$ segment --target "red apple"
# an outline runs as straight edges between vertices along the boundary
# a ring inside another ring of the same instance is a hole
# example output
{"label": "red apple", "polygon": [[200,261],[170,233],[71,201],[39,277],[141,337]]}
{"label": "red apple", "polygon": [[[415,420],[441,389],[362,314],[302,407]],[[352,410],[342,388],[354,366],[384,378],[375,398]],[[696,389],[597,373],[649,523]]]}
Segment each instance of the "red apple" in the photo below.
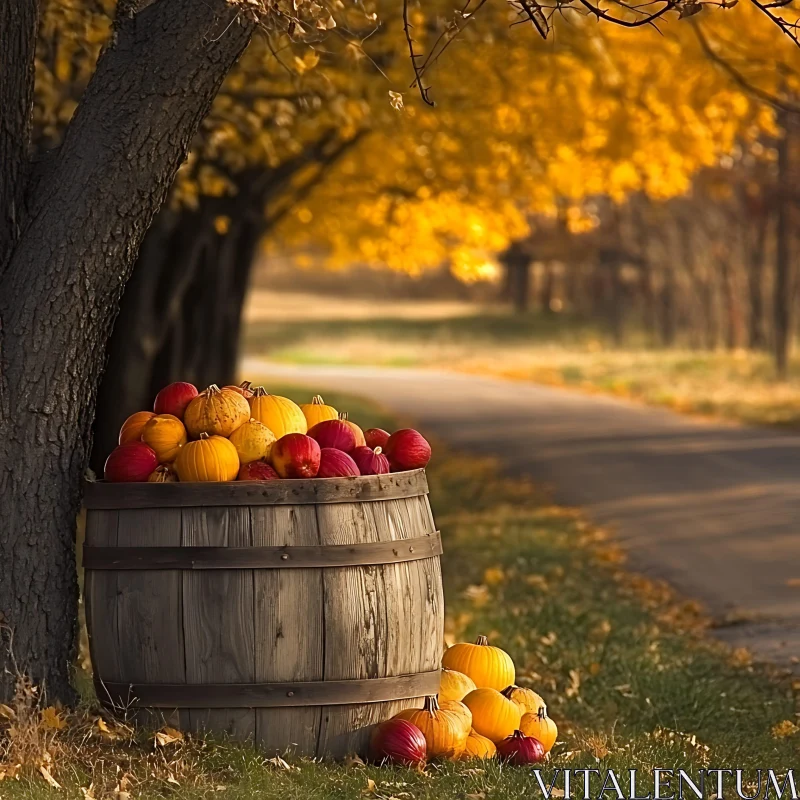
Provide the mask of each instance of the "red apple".
{"label": "red apple", "polygon": [[356,439],[354,431],[346,421],[338,419],[320,421],[308,431],[308,435],[318,442],[321,448],[334,448],[349,453],[356,447]]}
{"label": "red apple", "polygon": [[425,438],[418,432],[412,429],[402,429],[393,433],[389,438],[384,449],[394,472],[416,469],[425,467],[431,458],[431,447]]}
{"label": "red apple", "polygon": [[316,477],[320,466],[321,450],[319,444],[312,437],[299,433],[290,433],[278,439],[273,446],[271,453],[271,457],[275,470],[281,478],[311,478]]}
{"label": "red apple", "polygon": [[389,461],[387,457],[383,455],[381,447],[372,448],[366,446],[362,447],[357,447],[351,454],[362,475],[367,475],[388,474],[391,470]]}
{"label": "red apple", "polygon": [[257,481],[276,480],[280,477],[273,467],[263,461],[253,461],[241,466],[237,478],[240,481]]}
{"label": "red apple", "polygon": [[378,428],[371,428],[364,431],[364,435],[366,446],[374,450],[377,447],[385,448],[386,444],[390,438],[390,434],[385,430]]}
{"label": "red apple", "polygon": [[193,385],[186,382],[175,382],[162,389],[156,396],[154,404],[154,412],[159,415],[162,414],[170,414],[177,417],[182,420],[187,406],[194,398],[198,396],[198,389]]}
{"label": "red apple", "polygon": [[138,441],[134,441],[119,446],[112,451],[105,462],[104,471],[105,480],[112,482],[146,482],[158,466],[158,458],[154,450],[145,443]]}
{"label": "red apple", "polygon": [[321,448],[321,454],[319,468],[317,475],[318,478],[353,477],[362,475],[356,463],[351,456],[344,452],[335,448]]}

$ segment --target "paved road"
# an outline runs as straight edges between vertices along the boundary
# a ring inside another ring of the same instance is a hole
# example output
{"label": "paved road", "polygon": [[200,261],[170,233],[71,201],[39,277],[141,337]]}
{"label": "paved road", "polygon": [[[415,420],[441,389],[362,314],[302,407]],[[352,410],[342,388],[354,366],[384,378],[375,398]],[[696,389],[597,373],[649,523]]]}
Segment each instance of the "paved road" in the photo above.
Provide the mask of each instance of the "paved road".
{"label": "paved road", "polygon": [[664,410],[546,387],[441,372],[341,367],[277,366],[249,358],[243,366],[245,372],[267,372],[283,379],[367,395],[392,409],[419,420],[420,426],[454,445],[475,453],[499,455],[512,475],[523,473],[552,486],[556,501],[583,507],[595,522],[613,527],[639,572],[666,579],[685,595],[701,600],[719,624],[714,633],[735,646],[748,646],[761,658],[788,664],[800,655],[800,437],[763,430],[700,422]]}

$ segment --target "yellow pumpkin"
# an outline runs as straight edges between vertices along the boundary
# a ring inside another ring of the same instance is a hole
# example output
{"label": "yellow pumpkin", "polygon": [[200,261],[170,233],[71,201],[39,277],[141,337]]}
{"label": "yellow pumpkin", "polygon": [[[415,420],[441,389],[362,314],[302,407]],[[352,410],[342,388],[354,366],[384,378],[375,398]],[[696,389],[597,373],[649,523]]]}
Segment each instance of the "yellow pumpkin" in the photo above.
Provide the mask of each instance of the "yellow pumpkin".
{"label": "yellow pumpkin", "polygon": [[257,387],[249,401],[250,405],[250,416],[261,422],[269,428],[278,439],[289,433],[298,433],[305,434],[308,429],[307,421],[300,407],[288,398],[268,394],[263,387]]}
{"label": "yellow pumpkin", "polygon": [[148,482],[159,483],[177,482],[178,478],[176,472],[169,466],[161,464],[148,478]]}
{"label": "yellow pumpkin", "polygon": [[437,701],[439,705],[440,710],[452,712],[458,715],[461,720],[467,734],[472,728],[472,714],[469,708],[463,702],[455,700],[443,700],[437,697]]}
{"label": "yellow pumpkin", "polygon": [[300,405],[300,408],[307,422],[308,429],[310,429],[319,422],[338,418],[338,413],[336,409],[330,405],[326,405],[320,395],[316,395],[312,399],[311,403]]}
{"label": "yellow pumpkin", "polygon": [[212,385],[190,402],[184,414],[184,423],[191,438],[196,439],[203,433],[227,437],[248,420],[251,415],[247,399],[238,391],[228,388],[219,389],[217,385]]}
{"label": "yellow pumpkin", "polygon": [[501,691],[510,685],[514,684],[515,672],[513,661],[507,653],[500,648],[489,646],[486,636],[479,636],[475,644],[467,643],[456,644],[446,650],[442,659],[442,666],[462,673],[470,677],[478,688],[491,688]]}
{"label": "yellow pumpkin", "polygon": [[140,441],[144,427],[149,420],[156,416],[154,412],[148,411],[140,411],[133,414],[126,419],[121,428],[118,442],[120,445],[136,441]]}
{"label": "yellow pumpkin", "polygon": [[406,709],[396,714],[395,718],[407,720],[418,727],[422,732],[426,740],[427,748],[427,754],[429,758],[454,758],[460,755],[465,746],[468,735],[468,729],[464,728],[463,717],[458,711],[440,709],[436,697],[426,697],[423,709]]}
{"label": "yellow pumpkin", "polygon": [[175,462],[175,467],[181,482],[231,481],[236,479],[240,466],[235,446],[227,439],[220,436],[209,436],[205,433],[201,433],[199,440],[188,442],[182,447]]}
{"label": "yellow pumpkin", "polygon": [[466,742],[465,748],[460,757],[460,760],[479,759],[488,759],[493,758],[496,754],[496,746],[491,740],[479,734],[474,729],[471,730]]}
{"label": "yellow pumpkin", "polygon": [[443,668],[441,672],[441,679],[439,695],[438,696],[440,701],[447,700],[454,700],[461,701],[470,692],[477,688],[471,678],[464,674],[452,669]]}
{"label": "yellow pumpkin", "polygon": [[547,714],[546,707],[542,706],[536,713],[526,713],[522,716],[519,729],[527,736],[535,738],[540,741],[546,753],[551,750],[557,739],[558,731],[556,724]]}
{"label": "yellow pumpkin", "polygon": [[154,450],[161,464],[174,462],[182,445],[187,442],[187,433],[184,425],[178,417],[168,414],[160,414],[151,418],[145,425],[142,432],[142,440]]}
{"label": "yellow pumpkin", "polygon": [[276,438],[274,434],[267,426],[255,419],[251,419],[239,427],[230,435],[229,439],[234,445],[242,465],[259,460],[264,460],[268,461]]}
{"label": "yellow pumpkin", "polygon": [[495,689],[489,688],[478,688],[466,696],[463,701],[472,713],[472,728],[478,733],[496,743],[513,734],[519,727],[521,719],[521,713],[518,706]]}
{"label": "yellow pumpkin", "polygon": [[347,412],[340,412],[339,419],[344,422],[352,429],[355,436],[357,447],[366,446],[366,442],[363,431],[357,424],[349,420]]}
{"label": "yellow pumpkin", "polygon": [[545,702],[541,696],[531,689],[520,687],[512,684],[502,691],[503,695],[517,704],[520,708],[522,714],[530,713],[537,714],[539,709],[545,707]]}

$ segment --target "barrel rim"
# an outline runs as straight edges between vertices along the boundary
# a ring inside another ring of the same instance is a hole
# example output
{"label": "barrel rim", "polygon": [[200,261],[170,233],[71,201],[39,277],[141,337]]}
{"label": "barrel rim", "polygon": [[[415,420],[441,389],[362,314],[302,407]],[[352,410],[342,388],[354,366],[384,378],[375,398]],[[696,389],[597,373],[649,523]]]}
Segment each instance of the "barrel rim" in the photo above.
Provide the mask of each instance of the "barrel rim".
{"label": "barrel rim", "polygon": [[84,482],[84,506],[90,510],[122,510],[126,509],[226,506],[256,506],[370,502],[428,495],[428,486],[425,468],[379,475],[339,478],[289,479],[257,482],[150,483],[146,482],[112,483],[100,480]]}

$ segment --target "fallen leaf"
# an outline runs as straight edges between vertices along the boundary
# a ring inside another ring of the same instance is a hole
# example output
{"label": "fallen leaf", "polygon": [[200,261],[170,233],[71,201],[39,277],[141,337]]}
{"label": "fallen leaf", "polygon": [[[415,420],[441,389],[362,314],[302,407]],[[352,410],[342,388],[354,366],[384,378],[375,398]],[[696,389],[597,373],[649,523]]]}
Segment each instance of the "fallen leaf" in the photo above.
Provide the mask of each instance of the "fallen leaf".
{"label": "fallen leaf", "polygon": [[84,799],[85,800],[95,800],[94,789],[94,784],[92,783],[87,787],[81,787],[80,791]]}
{"label": "fallen leaf", "polygon": [[0,704],[0,718],[3,718],[12,721],[16,719],[16,714],[14,710],[9,706],[4,704]]}
{"label": "fallen leaf", "polygon": [[362,789],[361,796],[366,796],[373,795],[377,794],[377,787],[375,782],[372,778],[367,778],[367,782],[366,787]]}
{"label": "fallen leaf", "polygon": [[7,779],[14,779],[16,778],[21,767],[21,763],[17,763],[15,764],[11,764],[0,767],[0,781]]}
{"label": "fallen leaf", "polygon": [[268,759],[268,762],[277,768],[288,771],[300,771],[299,767],[294,766],[289,764],[289,763],[279,756],[273,757],[275,758]]}
{"label": "fallen leaf", "polygon": [[485,792],[481,791],[480,792],[467,794],[465,796],[466,800],[485,800],[486,796]]}
{"label": "fallen leaf", "polygon": [[159,731],[155,735],[155,742],[156,746],[165,747],[169,745],[183,740],[183,734],[179,731],[170,727],[166,727]]}
{"label": "fallen leaf", "polygon": [[170,774],[167,779],[167,783],[173,784],[174,785],[180,785],[176,778],[171,774]]}
{"label": "fallen leaf", "polygon": [[41,724],[45,729],[52,730],[62,730],[67,727],[67,723],[55,707],[49,706],[41,711],[40,720]]}
{"label": "fallen leaf", "polygon": [[550,797],[561,798],[565,798],[565,791],[555,786],[550,792]]}
{"label": "fallen leaf", "polygon": [[57,789],[62,789],[61,785],[54,779],[46,765],[40,765],[39,770],[40,773],[51,787]]}
{"label": "fallen leaf", "polygon": [[397,92],[389,90],[389,94],[390,98],[390,103],[393,109],[398,110],[403,110],[404,106],[404,102],[402,93]]}
{"label": "fallen leaf", "polygon": [[785,720],[772,727],[771,731],[773,738],[787,738],[796,734],[800,729],[798,726],[789,720]]}

